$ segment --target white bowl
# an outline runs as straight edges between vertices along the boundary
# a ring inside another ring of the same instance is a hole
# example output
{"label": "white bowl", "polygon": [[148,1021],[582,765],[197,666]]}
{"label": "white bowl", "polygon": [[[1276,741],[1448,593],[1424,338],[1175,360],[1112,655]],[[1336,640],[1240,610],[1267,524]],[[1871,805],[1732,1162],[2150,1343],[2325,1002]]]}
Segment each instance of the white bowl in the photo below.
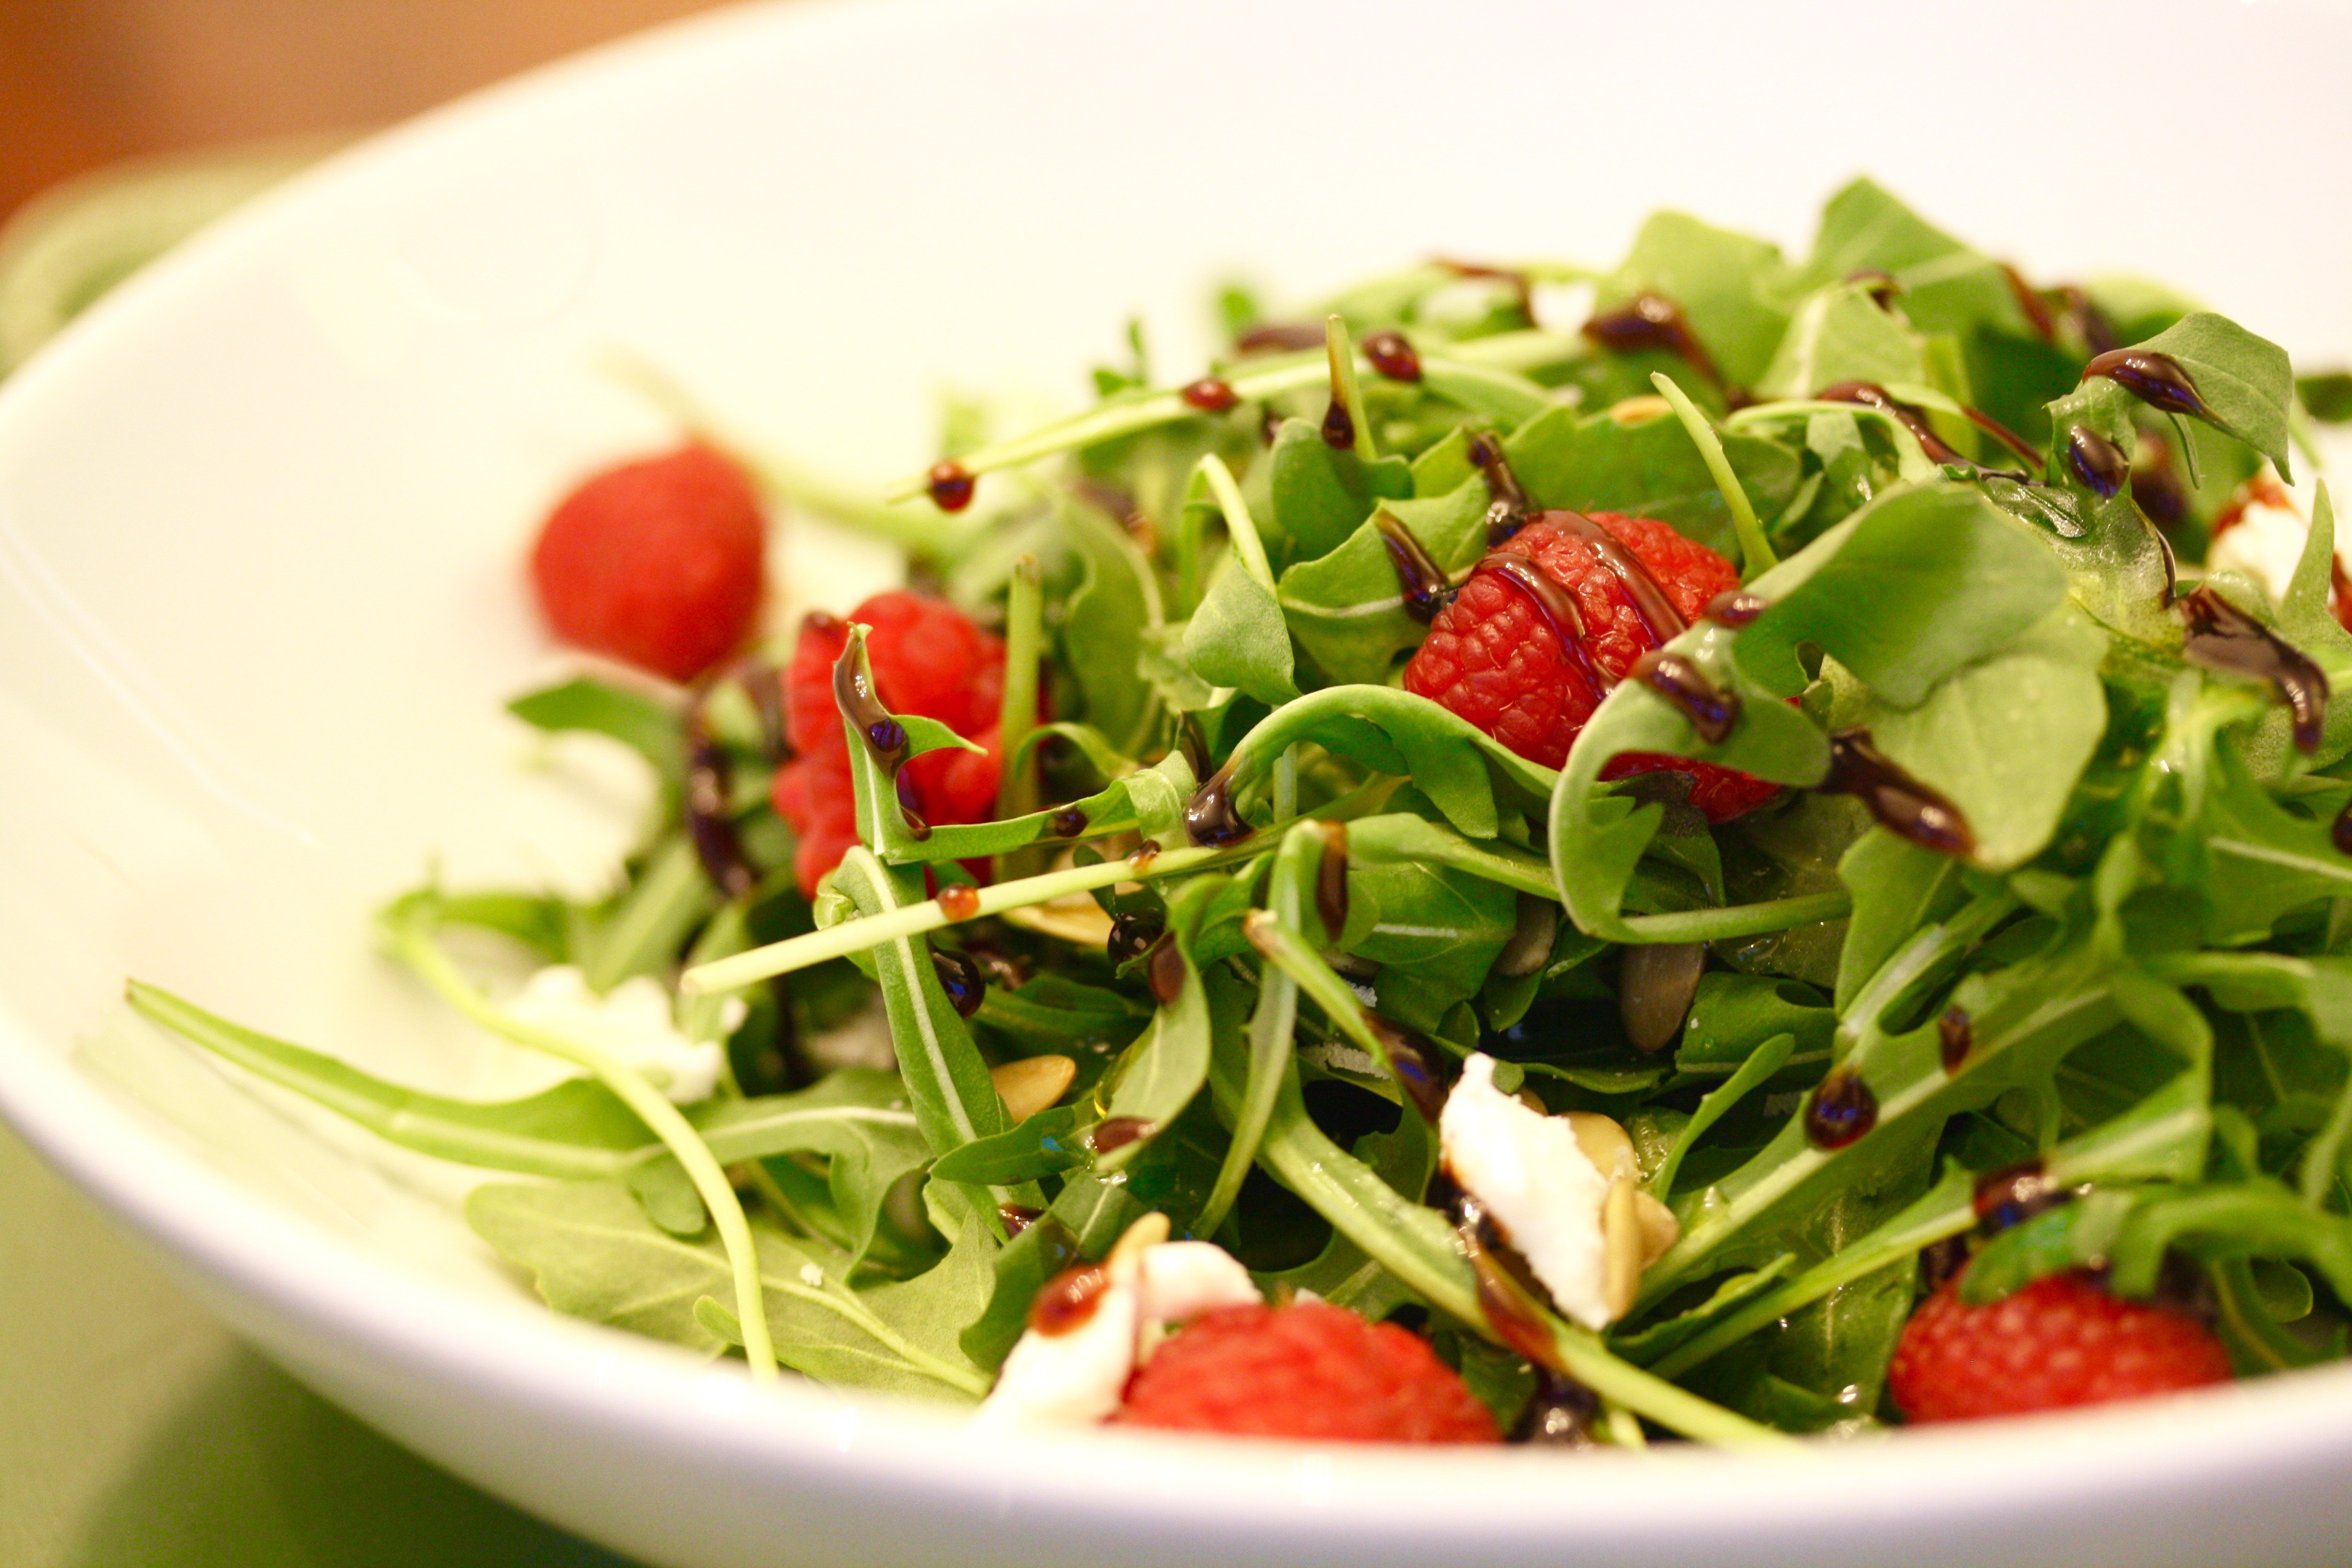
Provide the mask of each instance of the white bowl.
{"label": "white bowl", "polygon": [[[454,881],[517,874],[592,879],[626,837],[636,800],[593,746],[535,755],[499,704],[551,668],[516,568],[535,516],[570,475],[664,432],[595,363],[615,346],[665,364],[742,431],[877,480],[926,461],[938,388],[1034,384],[1067,401],[1139,308],[1171,374],[1200,362],[1202,286],[1233,265],[1300,293],[1429,253],[1614,257],[1643,212],[1670,204],[1802,245],[1820,198],[1867,168],[1947,225],[2048,278],[2116,266],[2157,271],[2318,363],[2352,357],[2343,86],[2352,13],[2263,3],[1555,6],[909,1],[747,10],[701,20],[539,74],[379,139],[257,205],[121,290],[0,394],[0,1111],[158,1249],[224,1317],[323,1392],[448,1468],[573,1530],[663,1563],[1049,1562],[1761,1563],[2336,1562],[2352,1510],[2352,1368],[2284,1377],[2165,1404],[1749,1459],[1687,1449],[1646,1457],[1409,1453],[1103,1436],[974,1446],[937,1412],[790,1386],[770,1394],[681,1353],[548,1315],[478,1248],[448,1207],[451,1174],[299,1113],[120,1018],[126,973],[413,1081],[481,1089],[499,1058],[387,978],[368,950],[365,913],[437,856]],[[802,600],[843,596],[889,570],[876,552],[793,524],[786,587]]]}

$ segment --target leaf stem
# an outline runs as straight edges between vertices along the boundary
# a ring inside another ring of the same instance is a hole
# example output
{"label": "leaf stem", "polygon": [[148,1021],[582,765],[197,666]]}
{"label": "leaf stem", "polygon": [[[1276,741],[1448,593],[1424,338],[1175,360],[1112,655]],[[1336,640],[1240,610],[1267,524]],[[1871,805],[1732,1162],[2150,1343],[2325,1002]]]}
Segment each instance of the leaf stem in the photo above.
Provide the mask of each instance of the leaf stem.
{"label": "leaf stem", "polygon": [[1778,563],[1778,559],[1723,447],[1720,437],[1706,416],[1670,376],[1660,371],[1651,376],[1654,386],[1670,403],[1724,496],[1742,552],[1742,580],[1750,580]]}
{"label": "leaf stem", "polygon": [[[737,989],[765,979],[954,923],[935,898],[874,915],[856,918],[685,971],[679,987],[688,995]],[[980,918],[1128,881],[1148,880],[1200,870],[1259,852],[1255,839],[1222,848],[1183,848],[1161,852],[1140,863],[1129,857],[980,888],[969,918]]]}
{"label": "leaf stem", "polygon": [[1343,318],[1335,311],[1325,318],[1326,351],[1333,396],[1341,403],[1350,422],[1353,454],[1361,461],[1371,462],[1378,456],[1363,399],[1349,334]]}
{"label": "leaf stem", "polygon": [[564,1059],[591,1072],[629,1107],[676,1156],[710,1213],[730,1266],[751,1373],[755,1381],[772,1381],[778,1376],[778,1364],[766,1318],[759,1260],[747,1218],[733,1188],[707,1145],[679,1110],[635,1070],[602,1049],[525,1022],[489,1002],[410,916],[386,921],[385,931],[395,952],[434,991],[478,1025],[515,1043]]}
{"label": "leaf stem", "polygon": [[1210,487],[1223,515],[1229,536],[1245,568],[1270,594],[1276,591],[1276,584],[1260,532],[1239,487],[1228,467],[1215,453],[1209,453],[1202,457],[1198,468]]}
{"label": "leaf stem", "polygon": [[1844,918],[1852,910],[1851,895],[1843,889],[1738,905],[1625,917],[1622,923],[1644,942],[1665,943],[1713,941],[1764,934],[1798,926]]}

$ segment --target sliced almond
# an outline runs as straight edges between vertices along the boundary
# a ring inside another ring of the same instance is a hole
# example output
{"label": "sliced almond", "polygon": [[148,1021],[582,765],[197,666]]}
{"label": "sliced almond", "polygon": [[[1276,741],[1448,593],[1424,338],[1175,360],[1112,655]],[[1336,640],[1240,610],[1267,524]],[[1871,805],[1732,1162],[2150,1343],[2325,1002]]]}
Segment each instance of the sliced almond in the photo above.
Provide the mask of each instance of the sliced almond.
{"label": "sliced almond", "polygon": [[1089,897],[1082,893],[1039,905],[1013,908],[1000,911],[997,917],[1009,924],[1076,945],[1100,948],[1107,944],[1112,930],[1111,918]]}
{"label": "sliced almond", "polygon": [[1654,395],[1643,395],[1623,399],[1612,405],[1608,412],[1612,422],[1621,427],[1628,427],[1649,422],[1674,412],[1673,405],[1664,396]]}
{"label": "sliced almond", "polygon": [[1610,1318],[1614,1321],[1631,1310],[1638,1291],[1643,1260],[1644,1238],[1638,1208],[1640,1190],[1630,1175],[1620,1175],[1612,1183],[1603,1205],[1602,1225],[1605,1253],[1603,1293]]}
{"label": "sliced almond", "polygon": [[1621,1125],[1608,1116],[1593,1112],[1573,1111],[1566,1113],[1582,1152],[1604,1178],[1634,1173],[1638,1167],[1631,1137]]}
{"label": "sliced almond", "polygon": [[1073,1083],[1077,1070],[1075,1059],[1061,1055],[1042,1055],[1006,1062],[991,1069],[991,1079],[1013,1121],[1019,1122],[1055,1103]]}
{"label": "sliced almond", "polygon": [[1139,1258],[1145,1249],[1167,1241],[1171,1230],[1170,1219],[1162,1213],[1153,1211],[1147,1213],[1132,1223],[1119,1237],[1105,1258],[1105,1266],[1116,1274],[1121,1267]]}

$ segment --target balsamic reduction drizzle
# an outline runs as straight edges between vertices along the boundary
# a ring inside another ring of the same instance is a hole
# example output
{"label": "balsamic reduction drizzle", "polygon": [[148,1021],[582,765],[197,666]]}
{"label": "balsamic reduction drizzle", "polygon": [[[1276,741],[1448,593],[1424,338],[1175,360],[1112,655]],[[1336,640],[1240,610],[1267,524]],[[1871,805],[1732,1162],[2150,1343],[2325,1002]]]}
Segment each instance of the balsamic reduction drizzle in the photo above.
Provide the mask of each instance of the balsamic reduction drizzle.
{"label": "balsamic reduction drizzle", "polygon": [[1543,513],[1540,521],[1573,532],[1588,542],[1625,588],[1654,644],[1662,646],[1686,629],[1688,624],[1639,560],[1607,529],[1581,512],[1551,510]]}
{"label": "balsamic reduction drizzle", "polygon": [[1151,950],[1145,964],[1146,981],[1156,1003],[1162,1007],[1172,1005],[1181,994],[1186,973],[1184,960],[1171,935],[1163,934]]}
{"label": "balsamic reduction drizzle", "polygon": [[1691,660],[1678,654],[1652,648],[1638,657],[1629,675],[1680,710],[1705,743],[1717,746],[1728,737],[1738,717],[1740,703],[1737,693],[1716,687]]}
{"label": "balsamic reduction drizzle", "polygon": [[908,830],[918,840],[929,837],[930,830],[915,800],[911,783],[901,772],[910,753],[910,742],[904,726],[884,708],[873,691],[868,679],[856,667],[854,649],[845,648],[834,668],[833,684],[837,705],[854,725],[872,758],[890,776]]}
{"label": "balsamic reduction drizzle", "polygon": [[1734,589],[1719,594],[1710,600],[1702,612],[1705,618],[1727,627],[1737,629],[1751,624],[1769,607],[1769,602],[1758,594],[1743,589]]}
{"label": "balsamic reduction drizzle", "polygon": [[1005,1204],[999,1206],[998,1213],[1008,1240],[1016,1237],[1044,1216],[1045,1211],[1035,1206],[1013,1204]]}
{"label": "balsamic reduction drizzle", "polygon": [[1239,401],[1237,393],[1229,383],[1213,376],[1203,376],[1179,389],[1180,399],[1193,409],[1207,413],[1220,413],[1233,408]]}
{"label": "balsamic reduction drizzle", "polygon": [[1894,300],[1906,291],[1899,279],[1891,273],[1880,268],[1863,268],[1851,273],[1843,280],[1848,285],[1861,284],[1871,300],[1883,310],[1890,309]]}
{"label": "balsamic reduction drizzle", "polygon": [[2105,500],[2114,498],[2132,479],[2131,456],[2119,446],[2088,426],[2078,423],[2068,431],[2066,452],[2069,469],[2083,485]]}
{"label": "balsamic reduction drizzle", "polygon": [[1600,1413],[1600,1399],[1593,1391],[1564,1373],[1538,1365],[1535,1387],[1507,1438],[1509,1443],[1580,1449],[1599,1447],[1591,1430]]}
{"label": "balsamic reduction drizzle", "polygon": [[[1441,1173],[1452,1212],[1458,1243],[1473,1268],[1480,1308],[1504,1344],[1537,1365],[1559,1372],[1566,1371],[1535,1300],[1530,1269],[1508,1244],[1479,1199],[1457,1187]],[[1433,1203],[1440,1194],[1433,1189]]]}
{"label": "balsamic reduction drizzle", "polygon": [[1895,399],[1877,384],[1850,380],[1823,388],[1816,394],[1816,401],[1844,403],[1874,408],[1892,416],[1916,438],[1925,455],[1931,462],[1978,467],[1944,441],[1933,430],[1918,408]]}
{"label": "balsamic reduction drizzle", "polygon": [[979,964],[967,954],[934,946],[931,952],[935,975],[956,1011],[961,1017],[970,1018],[979,1010],[985,997],[986,981]]}
{"label": "balsamic reduction drizzle", "polygon": [[1563,659],[1577,666],[1596,692],[1606,690],[1615,683],[1593,662],[1585,640],[1583,621],[1572,595],[1531,557],[1515,552],[1496,552],[1486,555],[1474,568],[1472,576],[1489,572],[1525,595],[1551,629]]}
{"label": "balsamic reduction drizzle", "polygon": [[1349,450],[1355,446],[1356,426],[1342,395],[1336,387],[1320,426],[1320,433],[1327,445],[1336,449]]}
{"label": "balsamic reduction drizzle", "polygon": [[980,898],[978,888],[969,884],[950,881],[940,887],[935,900],[948,921],[954,922],[968,921],[978,915]]}
{"label": "balsamic reduction drizzle", "polygon": [[1114,968],[1122,967],[1149,950],[1164,933],[1164,919],[1155,910],[1141,910],[1114,915],[1106,947],[1107,956]]}
{"label": "balsamic reduction drizzle", "polygon": [[2039,471],[2045,466],[2042,456],[2023,437],[1981,409],[1964,405],[1961,412],[1971,423],[2006,447],[2032,469]]}
{"label": "balsamic reduction drizzle", "polygon": [[1832,759],[1828,775],[1818,788],[1821,793],[1850,795],[1860,798],[1874,817],[1896,836],[1923,847],[1962,859],[1975,853],[1974,833],[1955,804],[1906,773],[1875,748],[1867,730],[1856,728],[1830,737]]}
{"label": "balsamic reduction drizzle", "polygon": [[1033,1301],[1028,1317],[1028,1327],[1042,1336],[1056,1337],[1076,1331],[1091,1320],[1110,1280],[1108,1270],[1100,1264],[1082,1264],[1066,1269],[1048,1280]]}
{"label": "balsamic reduction drizzle", "polygon": [[1937,1018],[1939,1058],[1944,1071],[1948,1075],[1960,1070],[1973,1047],[1973,1020],[1967,1010],[1957,1005],[1951,1005]]}
{"label": "balsamic reduction drizzle", "polygon": [[2045,343],[2055,342],[2057,335],[2057,321],[2048,304],[2014,266],[2003,263],[2000,269],[2015,301],[2037,336]]}
{"label": "balsamic reduction drizzle", "polygon": [[1802,1117],[1807,1140],[1816,1147],[1832,1152],[1847,1147],[1869,1132],[1875,1126],[1879,1108],[1874,1095],[1858,1073],[1846,1066],[1832,1069],[1811,1096]]}
{"label": "balsamic reduction drizzle", "polygon": [[1327,827],[1323,850],[1318,862],[1315,891],[1317,911],[1325,928],[1329,943],[1337,944],[1347,922],[1349,900],[1348,877],[1349,864],[1346,824],[1334,822]]}
{"label": "balsamic reduction drizzle", "polygon": [[1243,354],[1297,351],[1322,346],[1326,341],[1326,329],[1320,322],[1260,322],[1244,329],[1234,339],[1236,352]]}
{"label": "balsamic reduction drizzle", "polygon": [[1533,308],[1531,281],[1525,272],[1497,266],[1439,258],[1433,263],[1460,278],[1489,279],[1505,283],[1513,289],[1518,312],[1532,325],[1536,324]]}
{"label": "balsamic reduction drizzle", "polygon": [[2292,712],[2294,744],[2306,755],[2318,750],[2326,719],[2330,686],[2325,674],[2314,661],[2218,594],[2210,585],[2200,585],[2175,604],[2188,628],[2183,652],[2188,660],[2204,667],[2267,680]]}
{"label": "balsamic reduction drizzle", "polygon": [[1222,847],[1242,841],[1255,830],[1241,816],[1234,798],[1234,786],[1230,762],[1201,784],[1185,804],[1184,816],[1187,835],[1193,845],[1206,847]]}
{"label": "balsamic reduction drizzle", "polygon": [[1482,473],[1491,501],[1486,518],[1489,548],[1499,546],[1528,522],[1531,502],[1508,465],[1500,439],[1489,432],[1481,432],[1470,437],[1465,449],[1466,458]]}
{"label": "balsamic reduction drizzle", "polygon": [[747,858],[729,808],[730,766],[725,752],[711,732],[704,705],[707,692],[698,692],[688,710],[686,730],[687,765],[685,773],[684,809],[690,839],[701,869],[724,898],[731,901],[749,898],[758,879]]}
{"label": "balsamic reduction drizzle", "polygon": [[2042,1163],[2039,1158],[1987,1173],[1978,1179],[1972,1191],[1972,1209],[1980,1229],[1987,1234],[1997,1234],[2068,1200],[2072,1194],[2046,1180]]}
{"label": "balsamic reduction drizzle", "polygon": [[1434,1048],[1424,1037],[1367,1007],[1361,1011],[1362,1021],[1381,1044],[1393,1078],[1429,1124],[1436,1125],[1449,1093],[1434,1065]]}
{"label": "balsamic reduction drizzle", "polygon": [[1057,837],[1066,838],[1077,837],[1084,833],[1088,826],[1088,816],[1080,807],[1071,806],[1055,811],[1049,820],[1049,828]]}
{"label": "balsamic reduction drizzle", "polygon": [[1368,334],[1362,341],[1360,346],[1368,361],[1378,374],[1390,380],[1410,383],[1421,381],[1423,372],[1417,352],[1402,333],[1391,329]]}
{"label": "balsamic reduction drizzle", "polygon": [[1726,381],[1712,356],[1690,326],[1679,304],[1664,295],[1644,291],[1613,310],[1591,316],[1580,328],[1583,336],[1597,346],[1618,353],[1656,349],[1674,353],[1722,393],[1727,402],[1736,405],[1745,401]]}
{"label": "balsamic reduction drizzle", "polygon": [[1097,1154],[1107,1154],[1150,1135],[1155,1124],[1146,1119],[1129,1116],[1108,1118],[1098,1123],[1087,1137],[1089,1146]]}
{"label": "balsamic reduction drizzle", "polygon": [[975,478],[961,464],[950,459],[936,463],[927,475],[927,489],[934,504],[942,511],[954,512],[963,510],[970,505],[974,494]]}
{"label": "balsamic reduction drizzle", "polygon": [[1452,580],[1407,526],[1384,508],[1375,513],[1374,525],[1389,554],[1399,583],[1404,613],[1421,625],[1430,625],[1455,595]]}
{"label": "balsamic reduction drizzle", "polygon": [[2209,409],[2190,376],[2176,359],[2159,352],[2140,348],[2123,348],[2099,353],[2089,362],[2082,374],[2084,381],[2098,375],[2115,381],[2150,406],[2160,411],[2199,417],[2208,417]]}

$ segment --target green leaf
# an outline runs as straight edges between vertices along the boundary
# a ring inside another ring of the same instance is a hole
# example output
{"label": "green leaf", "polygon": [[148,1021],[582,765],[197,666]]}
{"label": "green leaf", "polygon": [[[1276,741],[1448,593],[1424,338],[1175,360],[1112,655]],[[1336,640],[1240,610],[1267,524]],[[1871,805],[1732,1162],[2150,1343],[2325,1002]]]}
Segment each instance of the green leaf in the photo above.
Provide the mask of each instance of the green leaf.
{"label": "green leaf", "polygon": [[1169,896],[1168,930],[1182,970],[1179,994],[1158,1007],[1145,1031],[1105,1076],[1110,1087],[1103,1118],[1132,1118],[1144,1125],[1139,1136],[1096,1157],[1095,1169],[1107,1174],[1126,1168],[1181,1113],[1207,1079],[1211,1053],[1210,1004],[1192,949],[1209,902],[1225,886],[1226,879],[1211,873],[1186,880]]}
{"label": "green leaf", "polygon": [[1731,1072],[1779,1036],[1788,1035],[1792,1054],[1783,1065],[1827,1066],[1837,1016],[1814,987],[1780,976],[1714,972],[1702,975],[1691,1005],[1675,1064],[1681,1072],[1718,1076]]}
{"label": "green leaf", "polygon": [[640,692],[583,676],[513,699],[507,706],[509,713],[548,732],[582,731],[604,734],[641,753],[658,777],[673,788],[682,785],[686,754],[683,718],[673,705]]}
{"label": "green leaf", "polygon": [[896,1073],[848,1067],[834,1071],[810,1088],[791,1093],[722,1103],[699,1119],[697,1128],[716,1159],[726,1164],[801,1152],[827,1156],[827,1179],[835,1211],[850,1225],[852,1260],[862,1259],[873,1246],[886,1198],[900,1179],[923,1166],[931,1158],[929,1147],[908,1104],[907,1088]]}
{"label": "green leaf", "polygon": [[1432,999],[1448,1005],[1475,996],[1496,960],[1517,929],[1517,898],[1510,888],[1448,866],[1403,860],[1372,861],[1351,857],[1348,872],[1349,921],[1343,943],[1349,952],[1382,966],[1381,991],[1384,1000],[1393,975],[1413,977],[1433,992]]}
{"label": "green leaf", "polygon": [[1161,626],[1163,617],[1156,574],[1141,550],[1115,522],[1088,506],[1071,501],[1057,513],[1065,533],[1085,563],[1082,583],[1068,599],[1059,627],[1061,666],[1076,681],[1084,699],[1083,719],[1110,738],[1118,752],[1131,756],[1140,750],[1153,719],[1153,690],[1140,672],[1146,638]]}
{"label": "green leaf", "polygon": [[600,1082],[576,1078],[523,1100],[485,1104],[435,1096],[385,1082],[331,1058],[236,1025],[163,990],[133,980],[126,987],[126,1000],[135,1011],[214,1053],[352,1121],[394,1144],[430,1155],[489,1169],[571,1179],[617,1178],[658,1144],[641,1120]]}
{"label": "green leaf", "polygon": [[2196,310],[2137,347],[2171,356],[2188,374],[2205,407],[2204,421],[2271,458],[2283,479],[2292,479],[2289,414],[2295,395],[2293,373],[2286,351],[2221,316]]}
{"label": "green leaf", "polygon": [[1794,653],[1801,641],[1816,644],[1890,702],[1907,707],[1920,702],[1934,685],[1963,666],[1995,652],[2050,614],[2066,592],[2066,575],[2048,549],[1972,486],[1937,485],[1886,494],[1785,564],[1792,584],[1780,592],[1778,572],[1751,585],[1771,604],[1738,637],[1734,649],[1740,671],[1777,697],[1795,696],[1805,681]]}
{"label": "green leaf", "polygon": [[1791,293],[1791,270],[1776,245],[1713,226],[1681,213],[1662,210],[1647,218],[1606,294],[1611,300],[1645,290],[1674,300],[1727,380],[1736,386],[1753,386],[1766,367],[1788,321],[1787,300]]}
{"label": "green leaf", "polygon": [[1946,795],[1958,807],[1976,836],[1975,863],[1990,870],[2006,870],[2023,863],[2046,846],[2108,722],[2100,670],[2109,640],[2084,614],[2063,603],[2057,610],[1997,653],[1950,674],[1916,706],[1903,710],[1873,703],[1864,717],[1882,751],[1906,772]]}
{"label": "green leaf", "polygon": [[[1512,470],[1538,508],[1618,511],[1669,522],[1685,536],[1731,557],[1738,554],[1729,512],[1713,474],[1678,420],[1664,415],[1623,426],[1605,413],[1583,416],[1563,406],[1533,419],[1504,442]],[[1801,479],[1801,460],[1794,449],[1760,435],[1725,431],[1723,448],[1754,510],[1767,520],[1779,515],[1796,493]]]}
{"label": "green leaf", "polygon": [[1837,383],[1857,381],[1885,384],[1926,382],[1928,374],[1921,339],[1872,297],[1868,284],[1838,282],[1815,290],[1799,305],[1769,367],[1757,388],[1761,395],[1772,398],[1808,398]]}
{"label": "green leaf", "polygon": [[[727,1342],[696,1309],[698,1302],[730,1289],[727,1260],[716,1244],[686,1241],[656,1227],[625,1187],[612,1182],[548,1185],[489,1184],[477,1188],[466,1201],[467,1222],[501,1256],[531,1274],[540,1294],[557,1310],[719,1354]],[[943,1331],[960,1311],[976,1316],[985,1298],[971,1288],[975,1267],[987,1268],[985,1243],[967,1234],[934,1270],[911,1281],[856,1292],[845,1283],[839,1257],[762,1226],[754,1231],[766,1310],[781,1362],[829,1384],[942,1397],[974,1398],[986,1382]]]}
{"label": "green leaf", "polygon": [[1282,574],[1278,599],[1291,636],[1333,682],[1382,684],[1397,652],[1418,647],[1427,629],[1405,612],[1400,579],[1380,524],[1382,513],[1409,531],[1439,566],[1450,574],[1463,574],[1485,553],[1487,498],[1484,480],[1474,475],[1444,494],[1425,499],[1387,500],[1339,546],[1318,558],[1295,563]]}
{"label": "green leaf", "polygon": [[1059,1173],[1086,1163],[1089,1156],[1079,1129],[1085,1108],[1075,1105],[1055,1106],[1035,1113],[1007,1131],[966,1144],[940,1158],[933,1172],[940,1180],[990,1185],[1013,1184]]}
{"label": "green leaf", "polygon": [[1852,845],[1838,862],[1838,874],[1852,894],[1854,904],[1847,938],[1841,951],[1833,1005],[1842,1012],[1866,981],[1924,925],[1949,917],[1964,900],[1961,866],[1951,858],[1907,842],[1875,826]]}
{"label": "green leaf", "polygon": [[1891,274],[1902,289],[1897,303],[1921,331],[1967,333],[1979,328],[2024,337],[2035,331],[1998,264],[1922,219],[1886,190],[1864,177],[1843,187],[1825,205],[1805,278],[1815,286],[1841,281],[1864,270]]}
{"label": "green leaf", "polygon": [[2338,371],[2301,377],[2296,384],[2297,395],[2313,418],[2325,423],[2344,423],[2352,420],[2352,373]]}
{"label": "green leaf", "polygon": [[1283,422],[1267,459],[1271,473],[1272,523],[1292,542],[1297,558],[1314,558],[1338,547],[1369,516],[1379,500],[1409,499],[1412,493],[1412,471],[1404,458],[1386,457],[1366,463],[1353,453],[1330,447],[1314,425],[1295,417]]}
{"label": "green leaf", "polygon": [[1273,706],[1298,696],[1294,676],[1290,633],[1274,595],[1245,569],[1236,553],[1228,550],[1203,601],[1187,625],[1182,644],[1183,658],[1195,673],[1216,687],[1235,688]]}

